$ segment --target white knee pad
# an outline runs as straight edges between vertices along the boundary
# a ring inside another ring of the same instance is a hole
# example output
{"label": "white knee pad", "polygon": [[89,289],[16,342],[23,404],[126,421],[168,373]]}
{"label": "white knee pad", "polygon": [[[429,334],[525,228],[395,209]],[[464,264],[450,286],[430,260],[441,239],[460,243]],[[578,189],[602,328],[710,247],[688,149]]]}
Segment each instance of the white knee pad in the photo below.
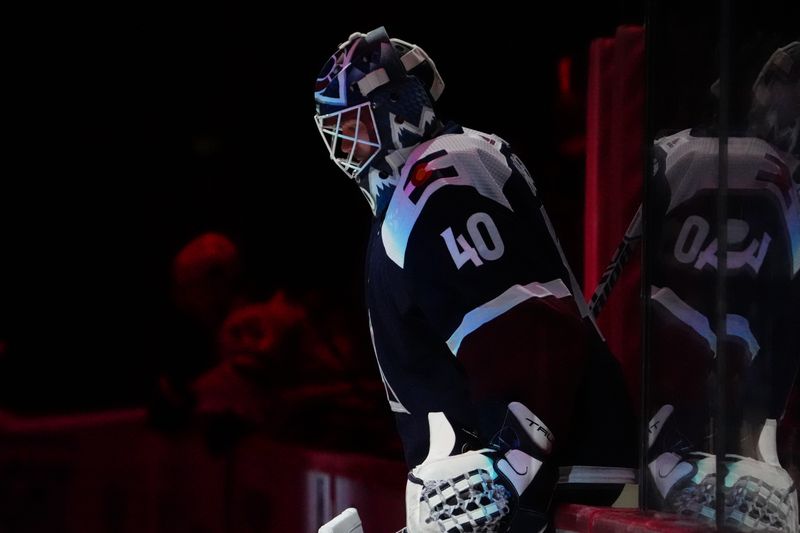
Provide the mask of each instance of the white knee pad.
{"label": "white knee pad", "polygon": [[491,448],[449,456],[455,442],[454,431],[442,413],[429,413],[429,421],[431,432],[431,449],[425,461],[410,472],[406,490],[407,529],[409,533],[457,533],[465,531],[482,532],[504,532],[511,511],[512,495],[508,489],[497,481],[498,475],[494,465],[497,452]]}

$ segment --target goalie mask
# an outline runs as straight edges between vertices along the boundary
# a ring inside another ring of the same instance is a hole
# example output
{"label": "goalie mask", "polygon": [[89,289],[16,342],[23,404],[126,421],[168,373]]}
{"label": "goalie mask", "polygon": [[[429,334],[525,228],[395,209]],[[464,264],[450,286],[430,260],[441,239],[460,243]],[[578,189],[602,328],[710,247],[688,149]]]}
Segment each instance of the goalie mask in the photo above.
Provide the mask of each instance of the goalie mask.
{"label": "goalie mask", "polygon": [[764,139],[782,151],[790,153],[796,158],[800,157],[800,42],[795,41],[775,51],[763,67],[752,88],[752,102],[748,118],[748,134]]}
{"label": "goalie mask", "polygon": [[316,110],[315,121],[333,161],[346,175],[356,181],[376,215],[387,205],[402,166],[413,148],[420,143],[432,137],[439,124],[433,112],[433,104],[445,87],[434,64],[422,49],[406,42],[390,38],[382,27],[365,34],[354,33],[325,64],[316,82],[315,93]]}

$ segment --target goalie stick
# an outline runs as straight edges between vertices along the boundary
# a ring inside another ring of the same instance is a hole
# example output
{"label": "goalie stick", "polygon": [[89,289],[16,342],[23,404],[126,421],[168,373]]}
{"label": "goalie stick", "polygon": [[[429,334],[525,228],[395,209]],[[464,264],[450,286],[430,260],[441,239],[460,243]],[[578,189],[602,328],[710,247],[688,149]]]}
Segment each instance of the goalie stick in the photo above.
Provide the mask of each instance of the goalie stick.
{"label": "goalie stick", "polygon": [[605,269],[590,301],[589,308],[593,316],[597,317],[604,306],[612,290],[619,278],[632,253],[642,236],[642,209],[640,205],[629,225],[621,242],[617,248],[610,263]]}

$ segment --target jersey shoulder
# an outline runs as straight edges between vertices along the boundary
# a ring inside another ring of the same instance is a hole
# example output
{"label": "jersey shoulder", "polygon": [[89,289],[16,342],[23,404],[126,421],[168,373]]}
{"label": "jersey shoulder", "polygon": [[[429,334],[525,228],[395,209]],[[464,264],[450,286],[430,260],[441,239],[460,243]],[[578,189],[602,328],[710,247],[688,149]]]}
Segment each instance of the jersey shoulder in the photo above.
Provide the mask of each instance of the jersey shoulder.
{"label": "jersey shoulder", "polygon": [[[760,202],[764,220],[773,215],[781,227],[774,230],[787,237],[790,251],[792,276],[800,272],[800,191],[796,179],[799,163],[791,155],[781,152],[764,140],[753,137],[729,137],[728,142],[728,170],[727,177],[729,193],[737,197]],[[665,215],[701,197],[706,206],[713,198],[712,194],[719,186],[719,138],[695,136],[688,129],[673,135],[656,140],[656,165],[655,174],[660,182],[666,184],[668,194]]]}
{"label": "jersey shoulder", "polygon": [[382,223],[381,231],[384,247],[389,258],[402,268],[408,242],[411,232],[433,196],[440,197],[456,187],[466,187],[475,190],[479,195],[510,209],[510,205],[503,192],[503,187],[515,170],[508,144],[499,137],[464,128],[462,132],[442,135],[423,143],[411,152],[404,166]]}
{"label": "jersey shoulder", "polygon": [[[665,163],[667,168],[674,172],[683,169],[685,165],[695,165],[699,162],[707,161],[712,164],[718,162],[719,146],[719,138],[712,136],[695,135],[690,128],[676,133],[659,138],[655,142],[657,163]],[[728,138],[728,157],[732,164],[749,161],[758,162],[775,159],[787,162],[790,167],[796,164],[790,156],[777,150],[770,144],[762,139],[754,137],[739,137],[733,136]]]}
{"label": "jersey shoulder", "polygon": [[[719,141],[717,137],[692,135],[691,130],[686,130],[658,139],[655,143],[655,175],[665,179],[671,192],[669,211],[702,190],[715,190],[718,186],[719,164]],[[787,206],[792,203],[793,190],[791,176],[796,171],[797,161],[777,150],[764,140],[752,137],[729,137],[728,142],[728,185],[731,190],[758,192],[770,191]]]}

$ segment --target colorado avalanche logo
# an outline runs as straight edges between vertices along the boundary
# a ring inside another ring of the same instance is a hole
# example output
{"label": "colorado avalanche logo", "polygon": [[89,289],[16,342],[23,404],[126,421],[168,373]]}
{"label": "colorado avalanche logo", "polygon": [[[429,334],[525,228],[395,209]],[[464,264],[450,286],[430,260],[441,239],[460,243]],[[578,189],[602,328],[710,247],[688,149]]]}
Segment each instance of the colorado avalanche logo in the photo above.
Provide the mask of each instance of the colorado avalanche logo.
{"label": "colorado avalanche logo", "polygon": [[341,45],[339,49],[326,63],[316,81],[315,88],[315,100],[320,104],[343,106],[347,104],[348,74],[351,78],[350,83],[364,76],[351,68],[354,53],[363,39],[363,34],[352,34],[349,40]]}
{"label": "colorado avalanche logo", "polygon": [[318,103],[332,105],[346,105],[346,73],[350,64],[347,60],[349,55],[346,50],[340,50],[330,58],[323,68],[321,76],[317,78],[315,86],[315,99]]}
{"label": "colorado avalanche logo", "polygon": [[408,175],[403,187],[409,199],[412,203],[417,204],[424,192],[430,184],[439,179],[444,178],[452,178],[458,176],[456,169],[452,165],[440,168],[435,168],[436,165],[431,165],[434,161],[447,155],[446,150],[440,150],[426,156],[415,162]]}
{"label": "colorado avalanche logo", "polygon": [[339,52],[329,59],[323,67],[320,77],[317,78],[315,88],[315,93],[318,93],[324,90],[332,82],[339,72],[341,72],[343,68],[342,61],[342,56]]}

